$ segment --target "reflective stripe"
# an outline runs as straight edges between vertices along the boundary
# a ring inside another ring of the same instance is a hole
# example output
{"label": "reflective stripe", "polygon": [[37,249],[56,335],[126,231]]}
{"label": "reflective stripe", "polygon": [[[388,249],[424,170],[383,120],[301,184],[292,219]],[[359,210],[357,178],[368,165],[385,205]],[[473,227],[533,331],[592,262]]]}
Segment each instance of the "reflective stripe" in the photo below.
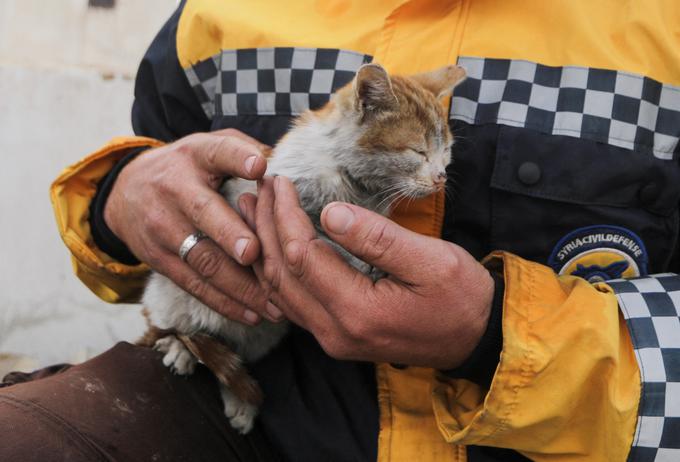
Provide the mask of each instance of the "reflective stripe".
{"label": "reflective stripe", "polygon": [[458,63],[467,69],[468,79],[455,90],[450,117],[474,124],[496,123],[533,129],[548,134],[585,138],[625,148],[650,152],[660,159],[671,159],[680,152],[680,88],[663,84],[647,77],[619,71],[572,66],[552,67],[521,60],[460,57]]}
{"label": "reflective stripe", "polygon": [[371,61],[372,57],[352,51],[333,49],[280,47],[276,48],[255,48],[223,51],[218,55],[185,69],[187,77],[208,117],[239,115],[297,115],[309,109],[319,108],[328,101],[332,93],[349,82],[362,64]]}
{"label": "reflective stripe", "polygon": [[640,370],[642,383],[642,390],[637,427],[629,458],[630,462],[642,462],[680,460],[680,276],[673,274],[663,274],[637,279],[612,281],[608,283],[616,293],[621,310],[629,328]]}

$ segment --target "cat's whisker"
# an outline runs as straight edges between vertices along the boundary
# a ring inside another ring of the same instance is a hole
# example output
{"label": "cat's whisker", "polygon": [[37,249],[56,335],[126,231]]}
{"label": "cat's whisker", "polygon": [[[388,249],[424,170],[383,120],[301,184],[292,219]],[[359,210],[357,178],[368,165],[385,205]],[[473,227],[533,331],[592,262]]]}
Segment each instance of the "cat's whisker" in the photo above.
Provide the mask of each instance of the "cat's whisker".
{"label": "cat's whisker", "polygon": [[379,206],[379,209],[382,209],[383,205],[386,204],[388,205],[384,208],[387,210],[392,210],[394,206],[394,202],[402,196],[399,190],[382,200]]}
{"label": "cat's whisker", "polygon": [[414,192],[409,192],[410,188],[405,184],[403,189],[399,191],[402,194],[397,195],[394,199],[390,206],[391,209],[397,206],[404,200],[408,198]]}
{"label": "cat's whisker", "polygon": [[394,200],[399,196],[403,194],[403,192],[407,190],[407,185],[403,182],[399,182],[392,185],[384,191],[389,193],[378,203],[377,208],[381,209],[384,204],[389,204],[387,208],[390,209],[392,208]]}

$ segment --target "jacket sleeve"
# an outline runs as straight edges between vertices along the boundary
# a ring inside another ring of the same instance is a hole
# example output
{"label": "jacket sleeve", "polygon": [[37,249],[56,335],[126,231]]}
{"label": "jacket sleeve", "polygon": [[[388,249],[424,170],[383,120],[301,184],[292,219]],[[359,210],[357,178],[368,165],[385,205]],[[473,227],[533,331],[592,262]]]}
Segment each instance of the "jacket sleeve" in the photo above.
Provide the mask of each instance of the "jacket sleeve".
{"label": "jacket sleeve", "polygon": [[135,85],[135,99],[132,111],[132,123],[136,136],[114,139],[98,150],[63,171],[51,186],[50,193],[59,231],[63,240],[71,253],[75,273],[97,296],[108,302],[128,302],[137,300],[144,285],[148,269],[145,265],[126,265],[117,261],[97,247],[93,240],[88,218],[90,205],[97,191],[97,186],[118,161],[134,150],[156,147],[195,132],[210,130],[210,122],[188,80],[186,72],[179,64],[176,45],[177,28],[185,4],[184,0],[155,38],[140,64]]}
{"label": "jacket sleeve", "polygon": [[680,459],[680,276],[664,275],[592,285],[580,278],[555,275],[551,269],[500,251],[485,261],[490,269],[503,274],[505,285],[503,312],[503,351],[488,393],[467,380],[438,380],[433,391],[433,404],[438,427],[446,440],[450,443],[515,449],[533,460],[646,461]]}

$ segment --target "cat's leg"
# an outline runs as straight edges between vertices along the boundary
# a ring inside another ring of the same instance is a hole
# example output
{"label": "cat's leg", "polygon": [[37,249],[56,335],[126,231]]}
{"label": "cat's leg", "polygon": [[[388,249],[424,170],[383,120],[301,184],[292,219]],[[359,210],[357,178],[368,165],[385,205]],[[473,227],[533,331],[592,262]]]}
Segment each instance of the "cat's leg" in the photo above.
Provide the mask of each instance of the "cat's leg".
{"label": "cat's leg", "polygon": [[175,335],[169,335],[156,341],[154,345],[154,349],[164,353],[163,364],[175,373],[179,375],[190,375],[194,372],[197,362],[196,358]]}
{"label": "cat's leg", "polygon": [[220,391],[224,406],[224,413],[229,420],[231,427],[243,434],[247,433],[252,429],[256,417],[258,413],[258,406],[254,404],[245,401],[240,398],[228,387],[220,382]]}

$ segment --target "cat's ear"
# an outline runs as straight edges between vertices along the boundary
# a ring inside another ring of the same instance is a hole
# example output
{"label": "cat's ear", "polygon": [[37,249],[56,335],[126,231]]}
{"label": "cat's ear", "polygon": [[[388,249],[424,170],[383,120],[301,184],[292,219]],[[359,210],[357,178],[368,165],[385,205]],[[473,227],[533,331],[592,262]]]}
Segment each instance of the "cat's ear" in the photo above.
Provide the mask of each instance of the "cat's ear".
{"label": "cat's ear", "polygon": [[379,113],[392,111],[397,109],[399,104],[396,96],[393,90],[391,81],[385,69],[379,64],[372,63],[361,66],[357,72],[353,82],[353,86],[355,99],[355,107],[363,118],[367,116],[375,115]]}
{"label": "cat's ear", "polygon": [[439,99],[450,96],[456,86],[463,82],[467,76],[465,69],[459,66],[453,65],[449,65],[432,71],[416,74],[411,77],[418,82],[426,89],[435,95]]}

